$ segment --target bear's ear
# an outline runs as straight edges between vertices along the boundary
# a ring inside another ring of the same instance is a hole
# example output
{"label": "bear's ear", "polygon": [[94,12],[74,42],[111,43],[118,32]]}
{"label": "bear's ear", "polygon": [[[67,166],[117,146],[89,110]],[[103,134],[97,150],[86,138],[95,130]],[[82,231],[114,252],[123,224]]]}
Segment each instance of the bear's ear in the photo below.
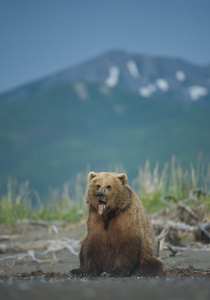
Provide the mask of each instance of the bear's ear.
{"label": "bear's ear", "polygon": [[90,173],[89,171],[88,178],[89,183],[93,178],[97,176],[97,173],[91,171]]}
{"label": "bear's ear", "polygon": [[127,182],[127,175],[124,173],[120,173],[122,174],[118,174],[118,178],[121,180],[122,184],[126,184]]}

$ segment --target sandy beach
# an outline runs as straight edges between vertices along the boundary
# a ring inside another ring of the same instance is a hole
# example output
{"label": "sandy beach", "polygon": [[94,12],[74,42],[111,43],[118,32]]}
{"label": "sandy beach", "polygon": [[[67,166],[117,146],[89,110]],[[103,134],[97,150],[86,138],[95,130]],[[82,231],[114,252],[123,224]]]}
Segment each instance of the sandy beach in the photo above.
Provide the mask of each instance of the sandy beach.
{"label": "sandy beach", "polygon": [[161,278],[82,278],[74,279],[69,274],[70,269],[79,267],[79,259],[78,255],[81,238],[86,234],[85,221],[78,224],[68,224],[63,226],[52,224],[18,224],[14,227],[9,227],[5,225],[0,225],[0,291],[1,299],[39,299],[49,297],[53,299],[126,299],[130,298],[135,299],[142,297],[145,299],[154,299],[155,295],[164,299],[185,299],[208,299],[210,292],[210,256],[209,245],[194,248],[186,247],[177,251],[176,255],[172,255],[171,251],[165,250],[160,252],[160,258],[163,262],[165,267],[165,275]]}

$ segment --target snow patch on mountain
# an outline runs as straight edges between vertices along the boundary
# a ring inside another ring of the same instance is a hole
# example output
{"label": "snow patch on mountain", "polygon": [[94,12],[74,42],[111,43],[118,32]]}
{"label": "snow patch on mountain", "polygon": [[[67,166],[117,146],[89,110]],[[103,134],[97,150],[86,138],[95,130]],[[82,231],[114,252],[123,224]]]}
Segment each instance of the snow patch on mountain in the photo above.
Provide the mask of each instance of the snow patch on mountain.
{"label": "snow patch on mountain", "polygon": [[188,91],[192,100],[195,101],[199,100],[199,98],[205,96],[209,94],[209,92],[207,88],[200,86],[190,86],[188,89]]}
{"label": "snow patch on mountain", "polygon": [[138,70],[138,68],[136,64],[133,60],[128,60],[126,64],[129,72],[133,78],[136,78],[140,76],[140,74]]}
{"label": "snow patch on mountain", "polygon": [[166,80],[162,78],[158,79],[156,81],[156,86],[161,90],[165,92],[168,91],[169,87],[167,80]]}
{"label": "snow patch on mountain", "polygon": [[88,99],[88,91],[86,85],[82,82],[76,82],[74,85],[74,89],[77,94],[77,96],[78,96],[80,100],[85,101]]}
{"label": "snow patch on mountain", "polygon": [[178,70],[175,74],[176,79],[181,82],[185,81],[186,77],[185,73],[181,70]]}
{"label": "snow patch on mountain", "polygon": [[120,71],[118,66],[114,65],[116,66],[112,66],[109,70],[109,75],[105,82],[105,84],[109,87],[113,87],[117,85],[119,79],[119,75]]}
{"label": "snow patch on mountain", "polygon": [[140,95],[144,97],[150,97],[156,90],[156,86],[154,84],[150,84],[146,86],[140,88],[139,91]]}

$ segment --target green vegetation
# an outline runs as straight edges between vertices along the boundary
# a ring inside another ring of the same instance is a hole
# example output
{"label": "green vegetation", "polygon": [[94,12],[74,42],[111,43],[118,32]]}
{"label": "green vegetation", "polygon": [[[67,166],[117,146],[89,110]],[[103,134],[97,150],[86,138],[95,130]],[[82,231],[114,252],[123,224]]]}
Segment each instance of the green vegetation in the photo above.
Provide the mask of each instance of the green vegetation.
{"label": "green vegetation", "polygon": [[146,99],[137,94],[123,91],[116,88],[110,89],[97,84],[83,83],[72,83],[59,85],[41,92],[34,92],[16,101],[5,103],[0,103],[0,184],[1,192],[6,193],[6,184],[9,177],[14,178],[23,183],[28,178],[31,187],[37,190],[41,197],[47,195],[50,188],[54,188],[69,180],[74,180],[76,174],[82,171],[89,164],[93,170],[107,170],[109,165],[116,165],[122,162],[131,180],[137,176],[137,166],[144,164],[148,158],[153,169],[157,160],[160,164],[161,169],[173,154],[182,159],[182,164],[185,168],[191,161],[195,161],[198,153],[203,152],[203,162],[207,164],[210,160],[210,107],[199,105],[195,103],[190,105],[168,99]]}
{"label": "green vegetation", "polygon": [[144,167],[139,169],[139,173],[136,181],[137,191],[147,211],[151,212],[163,209],[168,205],[172,205],[177,203],[177,201],[187,201],[188,204],[197,205],[200,203],[205,203],[207,211],[210,211],[210,165],[204,166],[200,160],[195,168],[191,163],[189,168],[183,168],[178,160],[174,155],[171,160],[170,164],[166,163],[161,171],[158,162],[152,171],[149,161],[147,161]]}
{"label": "green vegetation", "polygon": [[8,180],[7,187],[7,194],[0,197],[0,223],[4,223],[13,225],[19,220],[27,219],[36,220],[55,221],[53,220],[59,221],[76,222],[86,217],[88,209],[84,202],[84,186],[81,185],[83,179],[87,178],[82,174],[78,174],[76,181],[76,186],[74,190],[74,198],[71,198],[70,195],[68,184],[64,184],[62,194],[59,198],[56,199],[52,196],[51,200],[45,200],[41,201],[40,197],[36,191],[31,191],[29,187],[29,182],[27,181],[23,183],[18,186],[16,181]]}
{"label": "green vegetation", "polygon": [[[210,165],[204,167],[200,161],[196,168],[192,165],[187,168],[183,169],[179,161],[173,156],[171,162],[164,165],[162,170],[157,162],[153,170],[148,160],[144,167],[139,169],[138,177],[130,184],[140,197],[147,211],[151,212],[160,210],[166,207],[166,204],[162,201],[162,197],[166,196],[170,199],[184,200],[188,199],[189,203],[193,205],[198,205],[198,203],[205,203],[208,212],[210,209]],[[27,181],[18,186],[16,181],[8,180],[7,187],[7,191],[6,195],[0,197],[0,223],[15,224],[17,220],[24,219],[42,220],[49,221],[54,220],[72,222],[76,222],[87,217],[87,206],[84,199],[87,174],[88,170],[86,172],[78,174],[74,185],[74,189],[70,188],[71,184],[63,184],[62,194],[60,197],[52,196],[51,200],[41,201],[37,193],[32,193],[29,188],[29,182]],[[201,197],[194,197],[198,195],[193,194],[189,197],[191,191],[200,188],[205,194],[201,193]],[[123,166],[114,167],[109,171],[123,172]],[[36,199],[36,204],[32,203],[32,194]],[[172,200],[171,205],[175,204]]]}

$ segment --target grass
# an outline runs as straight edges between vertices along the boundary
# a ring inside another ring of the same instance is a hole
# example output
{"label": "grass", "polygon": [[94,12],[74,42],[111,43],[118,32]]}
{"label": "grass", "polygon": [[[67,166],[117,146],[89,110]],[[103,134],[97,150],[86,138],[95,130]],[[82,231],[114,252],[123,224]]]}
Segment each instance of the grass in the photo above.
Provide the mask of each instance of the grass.
{"label": "grass", "polygon": [[27,219],[38,220],[52,221],[52,220],[72,222],[76,222],[87,217],[87,206],[85,205],[83,191],[80,181],[77,179],[81,177],[81,173],[77,177],[76,188],[74,192],[74,198],[70,197],[69,189],[67,183],[63,187],[63,192],[60,198],[53,198],[50,200],[41,201],[38,194],[30,191],[28,181],[18,186],[16,181],[8,180],[7,187],[7,194],[0,198],[0,223],[3,223],[13,225],[19,220]]}
{"label": "grass", "polygon": [[[135,183],[137,192],[147,211],[152,212],[165,208],[166,204],[163,200],[165,196],[170,206],[170,201],[175,202],[171,199],[186,201],[193,205],[198,205],[198,203],[206,203],[206,210],[210,210],[210,164],[207,166],[203,166],[199,158],[196,168],[191,163],[188,169],[183,169],[179,160],[174,156],[172,156],[170,164],[165,164],[161,171],[158,162],[152,171],[152,169],[148,160],[144,167],[139,169],[139,173]],[[198,193],[200,189],[202,192]]]}
{"label": "grass", "polygon": [[[178,200],[186,200],[193,205],[197,205],[200,203],[205,203],[207,211],[210,211],[210,165],[206,166],[202,165],[201,160],[198,161],[197,168],[191,164],[188,169],[183,169],[180,162],[173,156],[170,163],[164,165],[161,169],[158,163],[152,169],[148,160],[144,167],[139,168],[138,176],[133,180],[132,185],[133,188],[139,196],[144,206],[148,212],[152,212],[160,210],[166,207],[166,203],[161,200],[165,195],[167,199],[174,198]],[[62,190],[61,196],[57,193],[52,194],[51,199],[43,202],[35,191],[30,191],[28,181],[18,185],[16,181],[9,179],[7,183],[7,194],[0,197],[0,223],[4,223],[14,225],[19,220],[25,219],[42,220],[49,221],[54,220],[72,222],[76,222],[87,217],[88,210],[84,199],[87,174],[88,170],[86,172],[77,174],[76,180],[74,184],[64,184]],[[196,192],[192,198],[192,191],[199,188],[205,193],[205,197],[201,192],[201,197],[198,197]],[[120,172],[124,168],[120,165]],[[119,169],[115,167],[114,172]],[[167,200],[169,205],[171,201]]]}

